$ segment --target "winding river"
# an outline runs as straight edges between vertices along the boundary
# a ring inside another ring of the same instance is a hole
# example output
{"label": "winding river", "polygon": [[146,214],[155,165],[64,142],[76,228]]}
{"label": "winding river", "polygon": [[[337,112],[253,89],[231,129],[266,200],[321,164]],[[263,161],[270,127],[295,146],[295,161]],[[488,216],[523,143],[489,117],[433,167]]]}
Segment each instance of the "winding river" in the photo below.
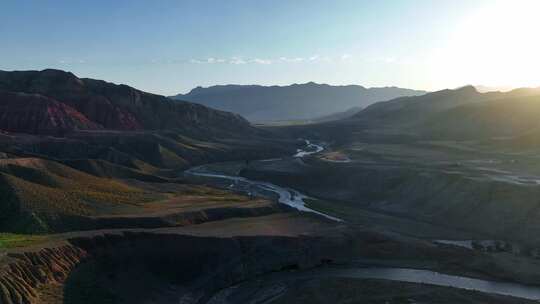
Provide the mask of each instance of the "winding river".
{"label": "winding river", "polygon": [[[421,284],[427,284],[436,286],[447,287],[493,294],[537,301],[540,300],[540,288],[532,286],[483,280],[458,276],[444,274],[433,271],[405,268],[392,268],[378,267],[346,268],[322,267],[324,268],[295,272],[272,274],[258,279],[264,282],[263,296],[259,295],[257,300],[249,303],[268,303],[284,295],[289,287],[287,282],[293,281],[299,279],[328,278],[374,279]],[[236,293],[241,294],[247,292],[254,293],[250,289],[250,282],[245,282],[224,289],[215,294],[208,303],[211,304],[231,304],[235,301],[229,301],[228,297]],[[263,301],[263,299],[271,299],[268,301]]]}
{"label": "winding river", "polygon": [[382,268],[377,267],[373,268],[354,268],[325,271],[325,276],[371,279],[383,279],[387,280],[414,283],[428,284],[446,287],[450,287],[481,292],[515,297],[532,300],[540,300],[540,289],[539,287],[510,283],[490,281],[459,276],[449,275],[427,270],[412,269],[406,268]]}
{"label": "winding river", "polygon": [[306,140],[305,139],[306,147],[303,149],[298,149],[296,155],[295,153],[294,157],[302,157],[313,154],[318,153],[324,150],[324,147],[320,145],[310,142],[312,141]]}
{"label": "winding river", "polygon": [[[428,284],[482,292],[503,295],[532,300],[540,300],[540,288],[536,287],[511,283],[497,282],[444,274],[427,270],[400,268],[366,267],[362,268],[342,268],[318,270],[301,274],[305,276],[322,276],[387,280],[414,283]],[[304,212],[311,212],[335,221],[342,221],[342,220],[319,211],[308,208],[304,200],[307,196],[294,189],[279,186],[268,182],[251,180],[243,177],[221,174],[210,171],[205,165],[185,171],[186,176],[196,176],[219,179],[230,183],[228,188],[249,193],[270,193],[277,194],[279,202]],[[306,148],[298,150],[293,157],[300,158],[323,151],[324,147],[306,140]]]}
{"label": "winding river", "polygon": [[[203,165],[186,171],[185,174],[203,177],[220,179],[230,181],[229,189],[245,192],[249,194],[258,193],[271,193],[276,194],[278,198],[278,202],[289,206],[303,212],[308,212],[317,214],[331,220],[341,222],[341,219],[307,207],[304,200],[309,198],[308,196],[303,194],[296,190],[289,188],[279,186],[268,182],[251,180],[240,176],[235,176],[220,174],[213,172],[209,172],[207,168]],[[323,146],[312,143],[308,140],[306,140],[306,149],[299,149],[293,157],[299,158],[320,152],[324,150]]]}

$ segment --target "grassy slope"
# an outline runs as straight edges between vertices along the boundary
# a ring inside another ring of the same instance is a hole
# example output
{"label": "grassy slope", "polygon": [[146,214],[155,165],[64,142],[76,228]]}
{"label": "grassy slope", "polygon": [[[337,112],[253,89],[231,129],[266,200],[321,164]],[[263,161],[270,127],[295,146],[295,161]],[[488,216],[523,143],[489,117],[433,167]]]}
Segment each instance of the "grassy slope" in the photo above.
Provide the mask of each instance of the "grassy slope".
{"label": "grassy slope", "polygon": [[131,206],[163,198],[163,195],[142,190],[111,179],[96,177],[73,169],[55,162],[30,158],[32,159],[15,159],[3,160],[0,164],[0,198],[3,203],[0,206],[0,227],[3,231],[22,232],[47,232],[57,229],[53,227],[61,224],[62,218],[68,216],[76,217],[81,216],[98,215],[111,209]]}
{"label": "grassy slope", "polygon": [[[141,222],[137,224],[154,223],[169,215],[192,212],[204,212],[211,209],[222,208],[252,208],[268,206],[269,202],[261,199],[252,199],[227,191],[200,186],[173,182],[149,174],[144,177],[156,177],[157,180],[128,179],[124,180],[91,175],[54,161],[32,158],[0,159],[0,232],[38,234],[92,229],[93,221],[100,219],[103,225],[121,225],[126,223],[126,218],[132,226],[140,218]],[[126,178],[130,178],[134,171],[124,171]],[[119,168],[112,166],[113,171]]]}
{"label": "grassy slope", "polygon": [[26,235],[16,234],[4,233],[0,233],[0,249],[8,249],[12,248],[25,247],[44,241],[47,237],[36,235]]}

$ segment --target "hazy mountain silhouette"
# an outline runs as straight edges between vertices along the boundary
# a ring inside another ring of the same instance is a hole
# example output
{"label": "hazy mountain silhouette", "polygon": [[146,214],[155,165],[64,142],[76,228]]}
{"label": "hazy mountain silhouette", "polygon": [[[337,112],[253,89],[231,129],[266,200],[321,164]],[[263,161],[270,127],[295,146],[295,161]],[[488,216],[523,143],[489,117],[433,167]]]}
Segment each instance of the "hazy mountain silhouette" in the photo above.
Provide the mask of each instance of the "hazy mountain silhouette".
{"label": "hazy mountain silhouette", "polygon": [[353,107],[344,111],[343,111],[330,114],[315,118],[312,121],[317,123],[322,122],[326,122],[338,120],[345,119],[352,117],[361,111],[363,109],[360,107]]}
{"label": "hazy mountain silhouette", "polygon": [[420,134],[430,137],[449,138],[474,138],[508,136],[516,136],[540,128],[540,89],[528,88],[521,88],[506,92],[498,92],[480,93],[474,86],[467,86],[454,90],[444,90],[426,94],[422,96],[397,98],[389,101],[376,103],[370,106],[353,116],[354,119],[373,128],[387,128]]}
{"label": "hazy mountain silhouette", "polygon": [[428,115],[443,111],[463,104],[480,101],[489,98],[490,94],[484,94],[480,93],[472,86],[466,86],[461,88],[453,90],[448,89],[430,93],[421,96],[407,97],[402,97],[383,102],[376,103],[369,106],[355,115],[355,118],[394,124],[399,123],[415,123],[427,117]]}
{"label": "hazy mountain silhouette", "polygon": [[303,84],[295,84],[287,86],[232,85],[219,85],[206,88],[198,87],[192,90],[187,94],[179,94],[171,98],[195,102],[218,109],[238,113],[252,121],[300,120],[313,119],[335,113],[342,112],[354,107],[365,107],[375,102],[387,100],[402,96],[423,95],[427,92],[394,87],[366,88],[358,85],[334,86],[310,82]]}
{"label": "hazy mountain silhouette", "polygon": [[[509,137],[520,136],[532,132],[538,133],[540,129],[540,90],[528,89],[518,89],[506,93],[490,94],[484,94],[484,100],[479,102],[464,104],[437,114],[429,118],[421,126],[425,133],[436,137],[460,139],[476,138],[477,139],[495,137]],[[489,97],[486,101],[485,95]]]}
{"label": "hazy mountain silhouette", "polygon": [[503,92],[507,92],[513,90],[513,87],[507,86],[492,86],[478,85],[473,86],[480,92],[482,93],[491,92],[498,92],[496,91]]}

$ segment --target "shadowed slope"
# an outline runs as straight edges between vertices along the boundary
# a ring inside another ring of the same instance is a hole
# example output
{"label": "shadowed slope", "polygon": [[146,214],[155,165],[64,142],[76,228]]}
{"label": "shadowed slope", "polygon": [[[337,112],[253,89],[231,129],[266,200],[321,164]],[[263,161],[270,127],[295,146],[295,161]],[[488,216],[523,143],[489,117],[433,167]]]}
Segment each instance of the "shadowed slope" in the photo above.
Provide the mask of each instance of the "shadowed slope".
{"label": "shadowed slope", "polygon": [[540,116],[540,95],[534,96],[507,98],[489,101],[480,103],[461,106],[441,113],[427,120],[421,127],[427,135],[446,138],[456,138],[461,139],[472,138],[476,139],[497,136],[497,137],[522,135],[530,131],[538,130],[540,123],[538,119]]}
{"label": "shadowed slope", "polygon": [[93,176],[73,169],[55,162],[32,158],[6,159],[0,161],[0,183],[2,200],[1,209],[0,226],[3,231],[26,232],[41,232],[65,230],[70,228],[71,223],[66,221],[67,217],[74,217],[94,215],[125,206],[135,205],[157,199],[163,196],[148,192],[129,186],[122,182]]}

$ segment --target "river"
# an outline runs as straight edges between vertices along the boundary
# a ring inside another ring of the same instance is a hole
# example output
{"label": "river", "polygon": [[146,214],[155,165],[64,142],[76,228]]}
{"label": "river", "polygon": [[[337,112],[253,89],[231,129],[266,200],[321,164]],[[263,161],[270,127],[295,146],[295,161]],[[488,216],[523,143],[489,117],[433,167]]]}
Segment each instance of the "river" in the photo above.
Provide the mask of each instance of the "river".
{"label": "river", "polygon": [[[251,180],[240,176],[225,175],[214,172],[210,172],[207,167],[203,165],[186,171],[185,174],[189,175],[226,180],[231,182],[228,188],[232,190],[242,191],[249,194],[266,193],[270,192],[276,194],[278,198],[278,202],[289,206],[303,212],[308,212],[317,214],[331,220],[340,222],[343,220],[310,208],[306,206],[305,198],[306,199],[310,198],[307,195],[303,194],[296,190],[289,188],[276,185],[268,182]],[[323,151],[324,147],[306,140],[306,149],[299,149],[293,157],[300,158]]]}
{"label": "river", "polygon": [[[522,285],[513,283],[498,282],[445,274],[427,270],[400,268],[370,267],[354,268],[323,267],[317,269],[294,272],[285,272],[272,274],[258,278],[259,285],[268,287],[262,289],[262,295],[253,294],[249,281],[223,289],[215,294],[208,303],[213,304],[231,304],[235,302],[227,299],[236,294],[251,293],[254,297],[263,298],[268,298],[274,300],[284,295],[292,281],[300,279],[331,278],[373,279],[432,285],[436,286],[447,287],[493,294],[531,300],[540,300],[540,287]],[[272,301],[260,301],[260,303],[268,303]]]}
{"label": "river", "polygon": [[[509,283],[497,282],[444,274],[427,270],[399,268],[366,267],[364,268],[341,268],[317,270],[310,272],[304,272],[301,276],[322,276],[369,279],[381,279],[404,282],[428,284],[476,291],[533,300],[540,300],[540,288],[538,287]],[[307,196],[294,189],[279,186],[268,182],[251,180],[243,177],[220,174],[209,171],[207,167],[201,166],[185,171],[186,175],[191,175],[230,181],[229,188],[249,193],[260,192],[270,192],[278,195],[278,201],[289,206],[301,211],[314,213],[335,221],[343,220],[307,207],[304,200]],[[324,147],[306,140],[306,148],[298,150],[293,157],[300,158],[323,151]]]}
{"label": "river", "polygon": [[540,300],[540,287],[528,286],[519,284],[490,281],[459,276],[449,275],[427,270],[412,269],[404,268],[381,268],[377,267],[371,268],[354,268],[331,270],[324,272],[326,276],[346,277],[351,278],[378,279],[415,283],[429,284],[433,285],[463,289],[508,296],[532,300]]}

